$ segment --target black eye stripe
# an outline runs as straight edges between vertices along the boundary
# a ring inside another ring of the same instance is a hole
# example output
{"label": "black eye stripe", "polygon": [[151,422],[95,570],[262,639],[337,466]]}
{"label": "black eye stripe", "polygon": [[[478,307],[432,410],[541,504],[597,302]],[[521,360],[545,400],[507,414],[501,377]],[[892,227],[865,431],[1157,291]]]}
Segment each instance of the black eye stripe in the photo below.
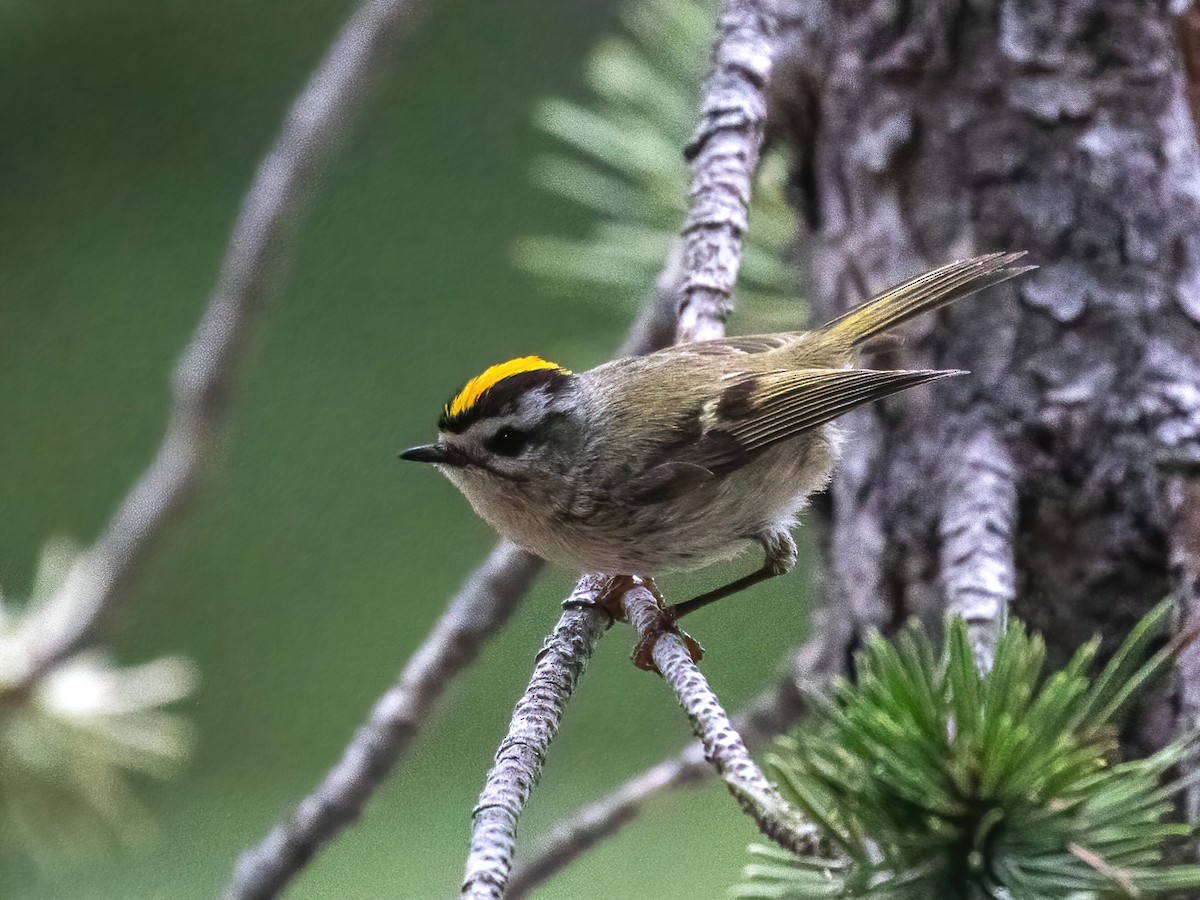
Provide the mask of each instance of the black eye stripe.
{"label": "black eye stripe", "polygon": [[501,456],[514,457],[520,454],[527,446],[531,438],[531,433],[509,426],[501,428],[485,442],[487,447],[491,452]]}

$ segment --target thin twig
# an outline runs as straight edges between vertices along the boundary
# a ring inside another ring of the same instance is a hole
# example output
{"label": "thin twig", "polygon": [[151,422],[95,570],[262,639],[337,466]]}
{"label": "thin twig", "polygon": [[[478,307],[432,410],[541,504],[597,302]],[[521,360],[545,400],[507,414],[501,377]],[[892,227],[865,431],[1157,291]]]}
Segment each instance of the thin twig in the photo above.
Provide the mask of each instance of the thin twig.
{"label": "thin twig", "polygon": [[1017,500],[1013,465],[1005,446],[988,430],[981,430],[954,455],[957,468],[945,498],[940,529],[941,545],[939,566],[949,614],[962,618],[967,624],[969,638],[981,673],[990,670],[1015,592],[1016,577],[1013,544]]}
{"label": "thin twig", "polygon": [[571,816],[561,821],[537,848],[537,854],[514,868],[505,897],[509,900],[519,900],[572,863],[585,852],[604,840],[614,835],[638,816],[651,798],[666,792],[704,783],[714,772],[705,760],[702,746],[694,741],[675,757],[663,761],[631,779],[597,802],[587,805]]}
{"label": "thin twig", "polygon": [[[639,816],[656,796],[702,784],[715,773],[705,759],[701,743],[689,744],[680,753],[640,773],[600,799],[561,820],[538,845],[536,854],[516,866],[510,879],[507,900],[520,900],[594,847],[615,835]],[[754,750],[800,721],[808,708],[807,700],[813,691],[822,691],[832,677],[841,672],[852,629],[843,621],[833,621],[827,608],[819,612],[812,626],[813,637],[789,655],[790,664],[771,689],[767,690],[734,717],[734,724],[749,750]]]}
{"label": "thin twig", "polygon": [[275,897],[316,853],[355,820],[410,744],[450,681],[474,660],[487,641],[496,634],[518,606],[542,567],[542,561],[502,541],[456,596],[431,633],[405,667],[399,680],[376,704],[367,722],[358,730],[337,765],[332,768],[315,791],[305,799],[255,847],[241,855],[224,896],[229,900]]}
{"label": "thin twig", "polygon": [[[678,634],[667,632],[658,635],[654,643],[653,660],[686,712],[703,747],[705,757],[725,782],[728,789],[746,813],[753,818],[761,833],[784,849],[800,855],[814,855],[820,848],[817,828],[788,804],[753,761],[743,741]],[[636,630],[641,640],[651,639],[660,626],[662,610],[652,593],[643,586],[626,592],[622,601],[626,617]]]}
{"label": "thin twig", "polygon": [[471,845],[462,887],[462,896],[474,900],[499,900],[503,895],[512,863],[518,819],[540,775],[549,745],[556,734],[567,702],[608,623],[604,613],[592,605],[608,582],[601,576],[584,576],[559,621],[540,652],[529,685],[515,709],[505,739],[501,742],[474,813]]}
{"label": "thin twig", "polygon": [[732,297],[738,274],[752,188],[752,179],[758,163],[767,114],[765,90],[772,63],[773,39],[778,27],[776,15],[763,0],[726,0],[720,17],[713,67],[704,85],[698,124],[686,153],[692,164],[691,201],[683,232],[685,238],[683,295],[678,320],[678,340],[704,340],[723,337],[723,322],[732,308]]}
{"label": "thin twig", "polygon": [[[386,53],[407,25],[414,4],[405,0],[370,0],[356,11],[291,109],[277,142],[261,165],[245,199],[229,243],[217,283],[197,329],[174,371],[172,405],[167,431],[153,461],[124,500],[100,537],[76,562],[47,613],[58,627],[36,652],[27,678],[30,682],[91,642],[142,562],[199,483],[227,421],[230,389],[254,322],[274,288],[306,199],[371,83]],[[57,616],[59,607],[73,610],[71,617]]]}

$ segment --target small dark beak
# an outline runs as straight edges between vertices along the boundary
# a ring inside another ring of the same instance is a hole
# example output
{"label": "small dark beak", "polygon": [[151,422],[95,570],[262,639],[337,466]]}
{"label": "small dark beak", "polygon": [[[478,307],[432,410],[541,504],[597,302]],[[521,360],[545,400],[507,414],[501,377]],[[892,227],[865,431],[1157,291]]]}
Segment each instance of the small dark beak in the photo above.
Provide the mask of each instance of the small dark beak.
{"label": "small dark beak", "polygon": [[444,450],[436,445],[426,445],[410,448],[400,453],[399,458],[403,460],[424,463],[447,464],[453,464]]}

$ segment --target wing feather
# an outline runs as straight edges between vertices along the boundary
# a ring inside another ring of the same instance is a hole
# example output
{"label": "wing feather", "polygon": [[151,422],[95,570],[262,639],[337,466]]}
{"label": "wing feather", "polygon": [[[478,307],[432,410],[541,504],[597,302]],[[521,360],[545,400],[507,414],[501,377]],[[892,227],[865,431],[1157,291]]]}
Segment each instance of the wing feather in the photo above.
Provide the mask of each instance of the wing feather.
{"label": "wing feather", "polygon": [[699,409],[693,409],[669,432],[670,437],[654,449],[651,462],[624,485],[626,503],[645,506],[671,500],[715,478],[721,478],[752,461],[762,450],[826,423],[859,406],[925,382],[960,373],[952,370],[918,370],[802,369],[740,375],[730,381],[720,397]]}
{"label": "wing feather", "polygon": [[993,253],[950,263],[926,272],[888,290],[826,324],[822,330],[831,338],[843,340],[850,346],[859,345],[874,335],[892,328],[917,315],[940,307],[996,284],[1036,267],[1011,265],[1026,254],[1022,251],[1015,253]]}
{"label": "wing feather", "polygon": [[744,453],[751,454],[824,424],[859,406],[920,384],[958,373],[952,370],[906,370],[884,371],[854,369],[840,370],[791,370],[753,376],[756,385],[742,414],[712,425],[733,437]]}

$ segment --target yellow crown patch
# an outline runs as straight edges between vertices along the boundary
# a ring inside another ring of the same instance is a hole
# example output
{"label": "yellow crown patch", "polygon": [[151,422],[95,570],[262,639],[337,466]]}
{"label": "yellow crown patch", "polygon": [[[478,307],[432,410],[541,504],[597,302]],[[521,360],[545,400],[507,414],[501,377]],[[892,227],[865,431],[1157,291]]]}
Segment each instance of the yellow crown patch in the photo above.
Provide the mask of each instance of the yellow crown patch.
{"label": "yellow crown patch", "polygon": [[482,373],[469,381],[445,407],[445,415],[452,418],[465,413],[472,408],[484,393],[501,381],[512,376],[539,370],[553,370],[564,375],[571,375],[569,371],[558,365],[536,356],[526,356],[491,366]]}

